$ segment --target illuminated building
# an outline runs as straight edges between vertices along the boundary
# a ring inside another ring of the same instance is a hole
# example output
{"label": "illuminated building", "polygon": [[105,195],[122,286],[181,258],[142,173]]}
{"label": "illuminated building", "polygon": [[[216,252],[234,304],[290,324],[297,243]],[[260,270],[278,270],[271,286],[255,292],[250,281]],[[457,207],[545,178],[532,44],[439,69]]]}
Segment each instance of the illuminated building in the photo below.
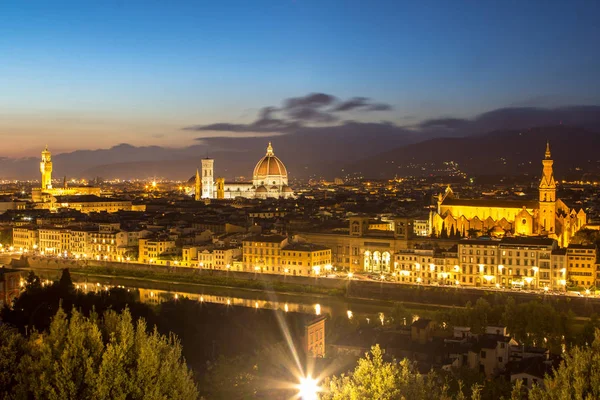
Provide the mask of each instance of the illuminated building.
{"label": "illuminated building", "polygon": [[290,242],[287,237],[279,235],[256,235],[244,239],[242,253],[244,270],[250,272],[270,273],[274,274],[306,276],[317,276],[326,274],[331,268],[331,249],[324,246],[303,242]]}
{"label": "illuminated building", "polygon": [[199,172],[197,168],[195,179],[195,193],[194,191],[195,200],[198,201],[201,199],[201,192],[202,184]]}
{"label": "illuminated building", "polygon": [[556,198],[556,183],[553,173],[553,161],[551,157],[549,142],[546,147],[545,156],[542,162],[543,166],[542,175],[539,186],[539,200],[460,199],[456,197],[449,185],[444,194],[439,195],[437,203],[437,211],[431,213],[430,220],[433,232],[440,234],[444,229],[448,235],[453,231],[464,235],[473,230],[481,233],[502,236],[506,233],[524,236],[542,235],[558,240],[560,246],[566,247],[570,239],[588,221],[584,209],[577,210],[568,206],[561,200]]}
{"label": "illuminated building", "polygon": [[4,268],[0,268],[0,307],[8,306],[12,306],[13,300],[20,295],[21,286],[20,288],[21,279],[21,272],[17,270],[12,270]]}
{"label": "illuminated building", "polygon": [[493,287],[497,285],[504,287],[514,287],[532,289],[538,289],[546,287],[560,289],[553,286],[552,252],[558,248],[556,240],[548,238],[526,237],[504,238],[500,240],[486,237],[477,239],[465,239],[460,241],[458,246],[459,256],[459,267],[461,271],[461,284],[465,285]]}
{"label": "illuminated building", "polygon": [[242,250],[244,270],[249,272],[272,273],[283,274],[284,271],[281,265],[281,250],[288,242],[287,237],[279,235],[254,235],[243,240],[243,250]]}
{"label": "illuminated building", "polygon": [[573,285],[588,288],[596,284],[596,265],[597,249],[595,245],[580,245],[570,244],[566,251],[567,275],[567,283],[570,281]]}
{"label": "illuminated building", "polygon": [[139,252],[138,261],[141,263],[145,263],[161,265],[171,265],[173,261],[160,258],[165,254],[176,249],[175,241],[170,239],[151,239],[139,238]]}
{"label": "illuminated building", "polygon": [[201,192],[200,198],[195,194],[195,200],[206,199],[232,199],[237,197],[265,199],[268,198],[287,198],[294,197],[294,192],[288,185],[288,173],[286,168],[282,161],[275,155],[271,143],[268,144],[266,155],[259,160],[254,169],[252,182],[225,182],[223,178],[214,179],[214,160],[206,158],[202,160],[202,167],[199,181],[197,172],[195,183],[195,192]]}
{"label": "illuminated building", "polygon": [[13,247],[16,249],[27,249],[28,251],[37,248],[38,242],[39,244],[38,229],[35,227],[31,227],[24,226],[18,227],[14,226],[12,230],[13,236]]}
{"label": "illuminated building", "polygon": [[65,179],[62,188],[54,188],[52,184],[52,178],[53,166],[51,154],[46,145],[46,147],[41,154],[40,170],[41,174],[41,187],[32,189],[32,202],[53,202],[55,196],[89,195],[94,195],[99,196],[101,192],[101,189],[97,187],[85,186],[74,186],[68,187]]}
{"label": "illuminated building", "polygon": [[456,268],[458,264],[458,257],[456,252],[437,252],[431,249],[422,250],[418,249],[406,249],[397,251],[393,258],[394,264],[393,272],[395,277],[395,281],[402,283],[425,284],[431,284],[460,285],[462,273],[460,268]]}
{"label": "illuminated building", "polygon": [[320,316],[315,319],[306,323],[304,336],[305,350],[306,354],[312,357],[321,358],[325,356],[325,323],[326,317]]}
{"label": "illuminated building", "polygon": [[[413,225],[412,219],[404,217],[394,218],[392,222],[393,230],[371,230],[370,219],[364,216],[354,216],[349,218],[349,228],[348,233],[325,232],[303,232],[299,235],[310,243],[317,243],[331,249],[332,262],[338,269],[345,268],[353,272],[360,271],[379,273],[393,273],[393,255],[414,245],[424,240],[414,240]],[[457,241],[449,241],[450,246]]]}
{"label": "illuminated building", "polygon": [[284,275],[287,268],[288,274],[293,275],[312,276],[325,275],[332,269],[331,260],[331,249],[324,246],[307,243],[291,243],[284,246],[281,250],[281,263],[284,270]]}

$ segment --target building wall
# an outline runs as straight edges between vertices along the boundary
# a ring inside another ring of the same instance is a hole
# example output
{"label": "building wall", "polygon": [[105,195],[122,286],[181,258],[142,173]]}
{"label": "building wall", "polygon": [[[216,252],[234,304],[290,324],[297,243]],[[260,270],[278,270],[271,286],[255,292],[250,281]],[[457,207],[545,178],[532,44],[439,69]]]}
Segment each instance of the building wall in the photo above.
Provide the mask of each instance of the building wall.
{"label": "building wall", "polygon": [[316,276],[326,274],[331,266],[331,249],[323,249],[310,251],[300,250],[289,250],[283,249],[281,252],[281,263],[284,270],[284,273],[292,275],[309,276]]}
{"label": "building wall", "polygon": [[567,279],[577,286],[581,286],[588,288],[596,284],[596,263],[597,251],[595,246],[580,246],[582,247],[569,246],[566,253],[567,271]]}

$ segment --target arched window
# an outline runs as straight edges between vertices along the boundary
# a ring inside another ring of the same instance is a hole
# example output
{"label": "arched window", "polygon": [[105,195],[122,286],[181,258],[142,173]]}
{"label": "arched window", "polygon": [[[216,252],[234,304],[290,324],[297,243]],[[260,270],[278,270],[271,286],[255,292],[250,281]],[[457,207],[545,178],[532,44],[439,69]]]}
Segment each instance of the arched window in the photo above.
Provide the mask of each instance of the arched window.
{"label": "arched window", "polygon": [[381,260],[382,271],[389,272],[390,272],[390,261],[391,257],[389,251],[388,253],[387,251],[382,253],[382,262]]}
{"label": "arched window", "polygon": [[373,271],[380,271],[381,263],[381,254],[379,251],[375,251],[374,253],[373,251]]}
{"label": "arched window", "polygon": [[371,272],[372,268],[372,264],[371,253],[370,251],[365,251],[364,256],[364,270],[370,272]]}

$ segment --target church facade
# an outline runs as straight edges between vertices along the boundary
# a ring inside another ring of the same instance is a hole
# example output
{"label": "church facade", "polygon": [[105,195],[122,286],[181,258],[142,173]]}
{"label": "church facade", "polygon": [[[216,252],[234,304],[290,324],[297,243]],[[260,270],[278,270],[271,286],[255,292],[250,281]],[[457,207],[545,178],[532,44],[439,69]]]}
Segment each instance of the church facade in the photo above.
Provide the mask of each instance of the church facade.
{"label": "church facade", "polygon": [[449,186],[444,193],[438,196],[436,210],[430,213],[430,219],[431,231],[441,235],[445,231],[449,236],[452,232],[464,235],[468,232],[476,232],[493,236],[546,236],[557,240],[560,246],[567,246],[572,236],[587,223],[587,217],[584,210],[570,207],[556,196],[557,188],[553,172],[553,163],[549,143],[547,143],[539,188],[539,198],[535,200],[465,199],[458,199]]}
{"label": "church facade", "polygon": [[256,165],[253,172],[253,178],[251,182],[227,182],[222,178],[214,179],[214,160],[207,158],[202,160],[201,171],[196,171],[194,196],[196,200],[209,199],[234,199],[239,197],[244,198],[258,199],[275,198],[294,198],[294,191],[288,186],[288,173],[284,164],[275,154],[271,143],[269,142],[265,156],[260,159]]}

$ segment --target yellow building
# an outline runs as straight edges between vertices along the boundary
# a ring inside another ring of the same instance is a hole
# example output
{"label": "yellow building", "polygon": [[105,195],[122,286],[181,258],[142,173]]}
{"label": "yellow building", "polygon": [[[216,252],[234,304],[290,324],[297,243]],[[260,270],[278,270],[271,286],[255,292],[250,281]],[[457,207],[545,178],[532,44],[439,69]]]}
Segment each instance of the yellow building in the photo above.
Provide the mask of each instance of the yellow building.
{"label": "yellow building", "polygon": [[145,263],[163,265],[171,265],[172,262],[159,258],[164,254],[176,249],[176,245],[174,240],[166,239],[151,239],[139,238],[139,254],[138,261],[141,263]]}
{"label": "yellow building", "polygon": [[464,234],[474,230],[482,234],[489,234],[502,237],[506,233],[525,236],[542,235],[557,239],[560,245],[564,247],[568,245],[570,239],[587,221],[585,210],[570,208],[561,200],[556,198],[556,183],[553,173],[553,161],[551,157],[549,142],[546,147],[545,156],[542,162],[543,168],[539,188],[539,200],[457,199],[449,185],[444,194],[438,195],[437,210],[429,216],[433,232],[440,234],[444,229],[448,235],[452,232]]}
{"label": "yellow building", "polygon": [[[371,224],[370,218],[363,216],[354,216],[349,218],[349,226],[346,232],[302,232],[299,236],[311,243],[317,243],[331,249],[332,253],[332,264],[339,269],[346,269],[353,272],[362,271],[376,273],[393,273],[393,256],[400,251],[414,247],[414,245],[433,240],[428,238],[414,238],[413,231],[412,219],[404,217],[393,218],[393,230],[383,230],[372,229],[372,226],[379,226]],[[458,240],[436,240],[441,245],[451,247]]]}
{"label": "yellow building", "polygon": [[310,276],[323,275],[332,269],[331,260],[331,249],[327,247],[304,242],[289,242],[286,236],[276,235],[256,235],[244,239],[242,250],[243,267],[244,271],[278,274],[286,274],[302,276]]}
{"label": "yellow building", "polygon": [[596,281],[596,265],[597,249],[595,245],[578,245],[572,244],[568,246],[566,253],[567,271],[567,280],[574,285],[589,288],[595,285]]}
{"label": "yellow building", "polygon": [[42,254],[49,255],[62,255],[70,251],[70,244],[71,234],[70,230],[61,228],[39,228],[39,250]]}
{"label": "yellow building", "polygon": [[552,252],[557,249],[557,242],[551,238],[528,237],[518,237],[510,238],[506,237],[500,240],[487,238],[473,239],[464,239],[459,242],[459,265],[461,273],[461,284],[488,287],[500,286],[509,288],[513,287],[531,289],[541,289],[545,287],[552,289],[562,289],[554,286],[552,264]]}
{"label": "yellow building", "polygon": [[[461,283],[461,270],[458,264],[458,257],[456,252],[437,252],[431,249],[424,250],[416,249],[405,249],[394,254],[394,270],[392,276],[396,282],[404,283],[425,284],[460,285]],[[469,284],[466,282],[462,282],[464,284]]]}
{"label": "yellow building", "polygon": [[276,273],[283,274],[284,272],[281,266],[281,248],[288,244],[287,237],[279,235],[254,235],[243,240],[243,259],[244,271],[267,273]]}
{"label": "yellow building", "polygon": [[31,251],[37,249],[38,247],[39,240],[37,227],[31,226],[23,226],[19,227],[13,227],[13,247],[18,250],[23,249],[23,251]]}
{"label": "yellow building", "polygon": [[292,243],[284,246],[281,250],[281,264],[284,270],[284,274],[307,276],[314,276],[325,275],[332,270],[331,257],[331,249],[324,246],[308,243]]}

